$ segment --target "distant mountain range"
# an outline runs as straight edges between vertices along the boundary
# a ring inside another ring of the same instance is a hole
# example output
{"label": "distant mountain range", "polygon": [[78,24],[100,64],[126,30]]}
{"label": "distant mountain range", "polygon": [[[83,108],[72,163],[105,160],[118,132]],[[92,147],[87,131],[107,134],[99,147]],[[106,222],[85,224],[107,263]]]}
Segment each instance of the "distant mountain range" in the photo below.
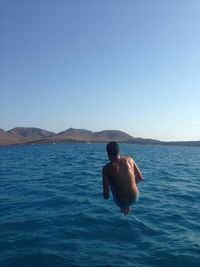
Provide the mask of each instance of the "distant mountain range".
{"label": "distant mountain range", "polygon": [[139,138],[135,138],[126,133],[122,131],[116,130],[106,130],[98,132],[93,132],[88,130],[82,129],[78,129],[70,128],[57,134],[56,133],[41,129],[32,127],[17,127],[5,132],[3,129],[0,129],[0,146],[8,145],[25,144],[38,144],[59,143],[82,142],[89,142],[89,143],[114,141],[127,143],[142,144],[150,144],[171,145],[192,146],[196,146],[200,147],[200,141],[189,141],[167,142],[159,141],[159,140]]}

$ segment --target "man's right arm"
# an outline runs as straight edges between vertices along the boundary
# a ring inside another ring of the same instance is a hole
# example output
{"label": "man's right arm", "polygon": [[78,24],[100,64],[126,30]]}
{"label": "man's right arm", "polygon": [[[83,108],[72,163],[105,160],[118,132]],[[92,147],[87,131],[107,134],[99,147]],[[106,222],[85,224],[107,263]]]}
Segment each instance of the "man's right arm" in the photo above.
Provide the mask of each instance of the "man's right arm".
{"label": "man's right arm", "polygon": [[104,199],[108,199],[109,197],[109,179],[106,171],[106,167],[104,166],[102,171],[103,183],[103,195]]}

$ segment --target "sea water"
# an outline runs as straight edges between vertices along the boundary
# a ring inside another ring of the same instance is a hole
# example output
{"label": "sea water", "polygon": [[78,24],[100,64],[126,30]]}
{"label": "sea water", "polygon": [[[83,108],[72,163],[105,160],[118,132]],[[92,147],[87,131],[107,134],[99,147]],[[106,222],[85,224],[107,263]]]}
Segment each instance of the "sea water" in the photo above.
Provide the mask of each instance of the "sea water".
{"label": "sea water", "polygon": [[102,196],[102,180],[101,173],[102,167],[107,161],[105,150],[106,144],[54,144],[49,145],[0,147],[0,266],[31,267],[92,266],[173,266],[200,266],[200,148],[160,146],[148,146],[125,144],[120,145],[122,155],[129,155],[133,157],[143,173],[144,181],[139,184],[140,198],[138,204],[134,206],[130,216],[125,217],[115,205],[111,196],[109,200],[104,200]]}

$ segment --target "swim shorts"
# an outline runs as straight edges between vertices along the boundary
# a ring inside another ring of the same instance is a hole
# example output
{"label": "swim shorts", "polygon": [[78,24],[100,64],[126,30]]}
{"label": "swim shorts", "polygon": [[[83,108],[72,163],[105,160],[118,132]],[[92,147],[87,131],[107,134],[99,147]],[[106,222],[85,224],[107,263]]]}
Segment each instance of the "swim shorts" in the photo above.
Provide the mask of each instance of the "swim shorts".
{"label": "swim shorts", "polygon": [[123,203],[118,200],[117,197],[116,193],[112,187],[111,188],[111,189],[114,201],[116,205],[122,209],[128,208],[132,205],[137,203],[139,200],[139,191],[137,194],[135,198],[135,199],[132,200],[127,203]]}

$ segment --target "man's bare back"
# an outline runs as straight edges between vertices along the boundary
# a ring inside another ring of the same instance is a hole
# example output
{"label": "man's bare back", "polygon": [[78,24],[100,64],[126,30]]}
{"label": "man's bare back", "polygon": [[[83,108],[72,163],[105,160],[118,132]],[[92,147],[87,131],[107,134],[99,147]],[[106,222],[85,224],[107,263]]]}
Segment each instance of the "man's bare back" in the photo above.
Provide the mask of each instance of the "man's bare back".
{"label": "man's bare back", "polygon": [[[103,179],[103,193],[105,199],[109,198],[109,189],[111,189],[115,203],[120,207],[122,212],[126,215],[130,212],[130,206],[136,201],[139,196],[139,192],[136,184],[143,179],[142,175],[139,169],[134,161],[131,157],[120,157],[119,153],[115,152],[113,157],[109,151],[107,151],[110,162],[104,166],[102,171]],[[118,143],[112,142],[107,145],[112,144],[116,145]]]}

